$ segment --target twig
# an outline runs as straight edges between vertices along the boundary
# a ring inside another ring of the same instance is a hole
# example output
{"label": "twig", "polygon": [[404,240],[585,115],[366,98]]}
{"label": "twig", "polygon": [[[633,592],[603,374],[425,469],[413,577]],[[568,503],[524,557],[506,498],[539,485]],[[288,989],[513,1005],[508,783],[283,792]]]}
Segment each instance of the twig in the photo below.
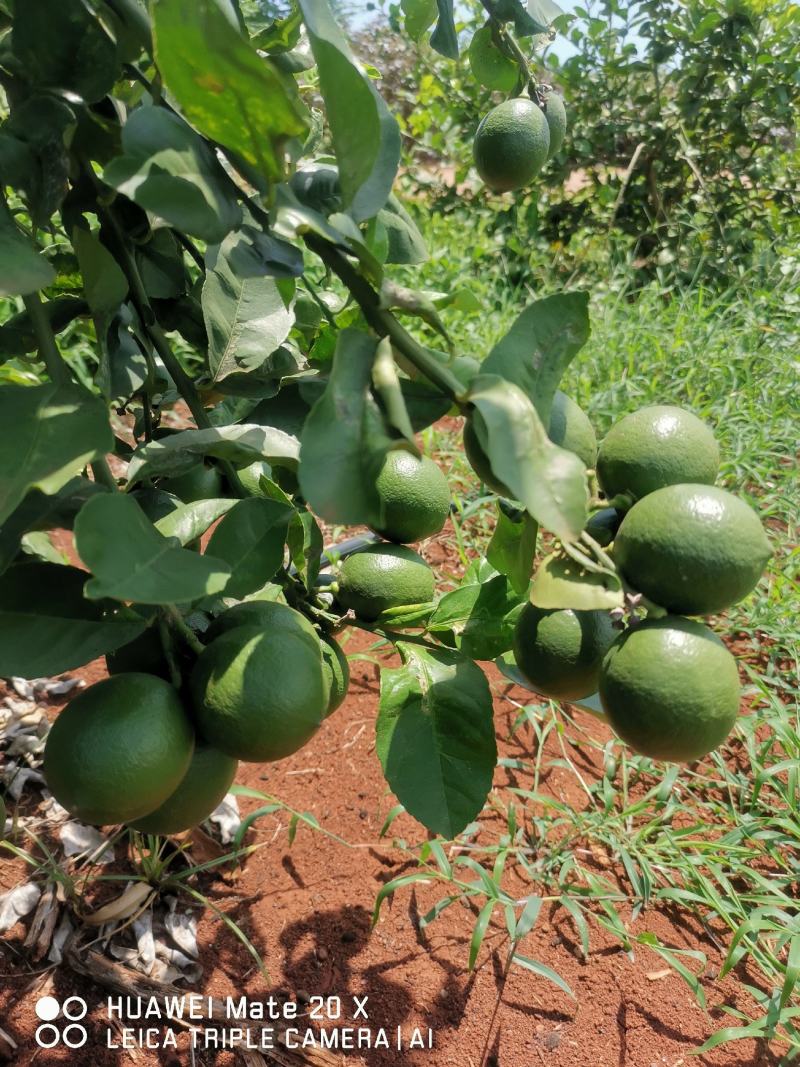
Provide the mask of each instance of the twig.
{"label": "twig", "polygon": [[608,231],[611,231],[615,223],[618,212],[622,204],[628,186],[636,166],[641,155],[646,146],[644,142],[640,142],[636,147],[627,167],[623,175],[621,186],[614,205],[608,225]]}
{"label": "twig", "polygon": [[38,292],[34,292],[23,296],[23,301],[35,333],[40,354],[45,364],[48,374],[53,382],[61,385],[66,384],[70,381],[69,372],[59,352],[51,325]]}

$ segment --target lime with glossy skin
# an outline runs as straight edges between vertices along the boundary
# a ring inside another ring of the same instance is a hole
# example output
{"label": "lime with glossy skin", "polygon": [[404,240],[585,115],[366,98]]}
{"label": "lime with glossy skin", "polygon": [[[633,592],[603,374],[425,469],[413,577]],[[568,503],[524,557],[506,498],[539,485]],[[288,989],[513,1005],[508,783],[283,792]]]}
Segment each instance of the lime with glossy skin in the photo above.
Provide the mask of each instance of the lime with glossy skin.
{"label": "lime with glossy skin", "polygon": [[97,683],[76,696],[60,713],[48,735],[44,753],[43,774],[55,799],[75,817],[89,824],[102,825],[133,821],[158,808],[179,785],[189,766],[194,747],[194,733],[187,714],[175,690],[167,682],[144,673],[124,673]]}
{"label": "lime with glossy skin", "polygon": [[546,95],[544,110],[545,117],[549,128],[550,138],[550,143],[548,155],[548,160],[558,153],[565,139],[567,128],[567,115],[563,97],[555,92],[551,92]]}
{"label": "lime with glossy skin", "polygon": [[626,416],[613,426],[600,445],[597,461],[597,473],[600,486],[609,499],[621,494],[628,494],[638,500],[664,486],[687,483],[713,484],[719,471],[720,457],[718,445],[710,428],[690,411],[671,405],[658,405],[643,408]]}
{"label": "lime with glossy skin", "polygon": [[604,710],[614,731],[635,751],[655,759],[682,762],[699,759],[722,743],[733,728],[739,711],[740,685],[735,659],[715,634],[701,623],[677,615],[642,622],[620,636],[605,656],[600,673],[599,693]]}
{"label": "lime with glossy skin", "polygon": [[440,532],[449,514],[450,496],[448,483],[440,468],[426,456],[418,457],[403,449],[389,452],[376,481],[376,488],[384,508],[384,519],[381,525],[372,528],[387,540],[400,543],[418,541]]}
{"label": "lime with glossy skin", "polygon": [[327,718],[341,706],[347,694],[350,680],[350,672],[348,660],[343,650],[333,637],[322,638],[321,645],[323,660],[323,668],[329,687],[329,699],[326,714]]}
{"label": "lime with glossy skin", "polygon": [[[597,440],[592,426],[582,409],[559,389],[554,397],[548,434],[553,443],[576,453],[588,468],[594,466],[597,453]],[[480,424],[481,416],[477,410],[472,410],[465,421],[463,439],[465,453],[472,468],[486,487],[502,497],[511,497],[510,490],[495,476],[480,440],[476,425]]]}
{"label": "lime with glossy skin", "polygon": [[373,621],[383,612],[392,608],[428,602],[433,599],[435,586],[433,573],[426,562],[413,550],[403,545],[389,544],[374,544],[347,557],[341,564],[337,597],[340,603],[365,621]]}
{"label": "lime with glossy skin", "polygon": [[505,101],[492,109],[482,120],[477,130],[473,147],[475,164],[481,179],[495,192],[515,191],[526,186],[541,169],[547,159],[550,146],[550,130],[543,111],[529,98],[520,97]]}
{"label": "lime with glossy skin", "polygon": [[272,761],[284,758],[299,750],[316,733],[327,712],[330,690],[324,674],[320,643],[315,634],[309,635],[294,627],[276,627],[270,630],[250,625],[228,630],[212,641],[198,657],[189,684],[198,731],[207,742],[230,756],[249,762]]}
{"label": "lime with glossy skin", "polygon": [[177,788],[160,807],[142,818],[129,823],[130,827],[143,833],[166,835],[182,832],[200,824],[214,811],[227,793],[234,779],[238,765],[237,760],[198,740],[188,769]]}
{"label": "lime with glossy skin", "polygon": [[514,654],[518,668],[537,691],[554,699],[571,700],[581,699],[597,691],[599,670],[603,657],[617,636],[608,613],[601,611],[545,610],[528,603],[522,611],[516,625],[514,639]]}
{"label": "lime with glossy skin", "polygon": [[594,468],[597,459],[598,447],[597,438],[591,422],[577,403],[559,389],[554,397],[548,430],[548,436],[553,443],[577,454],[587,468]]}
{"label": "lime with glossy skin", "polygon": [[614,508],[604,508],[593,513],[590,517],[585,528],[587,534],[602,547],[607,547],[613,542],[625,513],[623,513]]}
{"label": "lime with glossy skin", "polygon": [[207,640],[213,640],[221,634],[243,626],[256,626],[267,632],[278,630],[284,631],[293,629],[300,633],[316,637],[316,632],[313,625],[308,618],[298,611],[279,601],[253,599],[236,604],[220,615],[211,623],[206,633]]}
{"label": "lime with glossy skin", "polygon": [[671,612],[689,615],[703,615],[716,613],[740,601],[755,587],[771,555],[771,548],[757,514],[745,503],[730,493],[714,486],[691,484],[669,486],[649,494],[633,506],[621,524],[614,543],[614,559],[627,583],[650,600]]}
{"label": "lime with glossy skin", "polygon": [[216,467],[200,462],[182,474],[165,478],[160,482],[159,487],[162,491],[170,493],[178,497],[183,503],[190,503],[198,500],[218,498],[221,494],[222,486],[222,476]]}

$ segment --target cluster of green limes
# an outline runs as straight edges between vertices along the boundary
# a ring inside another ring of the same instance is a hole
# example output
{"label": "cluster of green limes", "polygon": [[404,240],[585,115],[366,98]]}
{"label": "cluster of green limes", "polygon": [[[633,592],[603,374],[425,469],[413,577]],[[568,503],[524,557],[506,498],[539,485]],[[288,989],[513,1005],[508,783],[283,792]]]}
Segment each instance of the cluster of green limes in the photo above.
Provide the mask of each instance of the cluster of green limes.
{"label": "cluster of green limes", "polygon": [[186,666],[187,681],[179,693],[168,680],[170,673],[158,634],[151,628],[129,645],[106,658],[110,677],[86,689],[61,712],[47,737],[43,773],[54,796],[70,813],[93,825],[124,823],[142,832],[168,834],[188,829],[206,819],[228,791],[240,760],[256,762],[278,760],[301,749],[343,700],[350,682],[347,658],[332,636],[321,638],[306,617],[283,603],[256,600],[238,604],[217,617],[206,632],[207,644],[194,663]]}
{"label": "cluster of green limes", "polygon": [[507,100],[493,108],[483,119],[478,127],[473,145],[476,168],[484,182],[495,192],[517,191],[527,185],[549,159],[560,150],[567,130],[567,116],[562,96],[550,91],[544,98],[542,106],[527,97],[518,97]]}
{"label": "cluster of green limes", "polygon": [[526,605],[516,627],[515,654],[519,668],[538,690],[557,699],[578,700],[598,690],[605,713],[617,734],[638,752],[659,759],[682,761],[696,760],[720,744],[732,729],[739,709],[739,677],[734,658],[708,626],[686,616],[714,614],[738,602],[755,587],[770,556],[770,546],[757,514],[738,497],[714,485],[721,457],[711,430],[690,412],[675,406],[651,406],[630,414],[613,427],[599,447],[596,464],[598,483],[612,506],[593,515],[588,530],[602,546],[610,544],[614,562],[627,588],[643,595],[657,609],[619,635],[603,611],[542,610]]}
{"label": "cluster of green limes", "polygon": [[447,480],[438,466],[426,456],[418,457],[402,448],[388,453],[376,482],[383,515],[381,523],[372,528],[386,540],[368,546],[346,557],[339,568],[336,596],[339,603],[365,621],[374,621],[385,612],[393,609],[430,602],[433,598],[435,586],[433,573],[423,558],[406,544],[426,538],[440,532],[449,514],[450,496]]}

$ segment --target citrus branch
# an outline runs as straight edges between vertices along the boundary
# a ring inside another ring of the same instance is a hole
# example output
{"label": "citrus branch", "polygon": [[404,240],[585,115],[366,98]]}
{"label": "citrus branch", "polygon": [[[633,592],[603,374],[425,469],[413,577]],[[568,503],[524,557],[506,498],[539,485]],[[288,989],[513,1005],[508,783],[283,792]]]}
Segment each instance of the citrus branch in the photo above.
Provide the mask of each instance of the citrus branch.
{"label": "citrus branch", "polygon": [[70,379],[69,372],[60,354],[51,325],[38,292],[34,292],[23,296],[23,302],[34,330],[37,340],[39,352],[45,364],[50,379],[57,384],[67,384]]}
{"label": "citrus branch", "polygon": [[306,244],[339,278],[350,292],[358,304],[367,322],[380,337],[388,337],[391,342],[426,378],[454,400],[462,400],[465,386],[412,337],[391,313],[381,306],[381,299],[379,294],[347,258],[331,243],[313,234],[303,234]]}

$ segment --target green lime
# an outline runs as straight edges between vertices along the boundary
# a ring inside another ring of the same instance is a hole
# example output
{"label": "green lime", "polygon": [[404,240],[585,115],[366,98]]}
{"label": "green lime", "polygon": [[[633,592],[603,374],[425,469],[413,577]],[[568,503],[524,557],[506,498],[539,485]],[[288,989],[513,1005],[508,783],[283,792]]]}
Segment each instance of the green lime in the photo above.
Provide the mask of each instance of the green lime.
{"label": "green lime", "polygon": [[175,495],[162,489],[146,488],[132,491],[130,495],[135,499],[148,518],[154,523],[170,514],[182,506],[182,501]]}
{"label": "green lime", "polygon": [[144,833],[168,835],[182,832],[200,824],[215,810],[229,790],[235,776],[238,764],[237,760],[198,740],[188,769],[177,788],[159,808],[143,817],[128,823],[132,828]]}
{"label": "green lime", "polygon": [[597,475],[601,487],[608,498],[625,493],[639,499],[654,491],[669,485],[690,483],[713,484],[718,474],[720,458],[718,445],[710,428],[692,413],[677,406],[662,405],[643,408],[626,416],[614,425],[600,445],[597,461]]}
{"label": "green lime", "polygon": [[607,612],[599,611],[548,610],[540,609],[529,603],[523,608],[516,625],[514,639],[514,654],[518,668],[537,691],[552,698],[564,700],[577,700],[596,692],[601,661],[617,635]]}
{"label": "green lime", "polygon": [[[597,456],[597,442],[593,427],[579,405],[559,390],[555,395],[547,434],[554,443],[576,453],[587,467],[593,467]],[[479,434],[482,418],[477,410],[473,409],[465,420],[463,440],[465,453],[470,464],[484,485],[498,495],[508,497],[512,495],[506,486],[495,476],[480,440]]]}
{"label": "green lime", "polygon": [[602,547],[606,547],[613,542],[622,520],[625,514],[613,508],[604,508],[592,514],[589,519],[585,528],[587,534],[591,537]]}
{"label": "green lime", "polygon": [[372,528],[387,540],[401,543],[418,541],[438,533],[442,528],[449,514],[450,494],[447,480],[438,466],[426,456],[418,457],[402,448],[388,453],[376,482],[376,488],[384,508],[384,520],[381,526]]}
{"label": "green lime", "polygon": [[716,613],[740,601],[755,587],[771,555],[770,545],[757,514],[745,503],[725,490],[705,485],[674,485],[655,491],[636,503],[623,520],[614,542],[614,559],[627,582],[653,602],[672,612],[691,615]]}
{"label": "green lime", "polygon": [[343,606],[352,610],[359,617],[368,621],[376,619],[382,612],[401,606],[426,603],[433,599],[435,586],[433,573],[426,562],[413,550],[402,545],[388,544],[374,544],[347,557],[340,566],[338,600]]}
{"label": "green lime", "polygon": [[141,817],[158,808],[179,785],[188,768],[195,743],[191,723],[175,690],[165,681],[143,673],[125,673],[98,682],[73,699],[58,716],[46,740],[43,771],[48,786],[58,802],[72,814],[86,823],[100,825],[128,822]]}
{"label": "green lime", "polygon": [[242,626],[257,627],[266,632],[278,630],[284,631],[293,630],[316,638],[316,631],[307,617],[285,604],[277,601],[253,599],[236,604],[217,617],[211,624],[206,632],[206,640],[213,640],[221,634]]}
{"label": "green lime", "polygon": [[547,161],[550,142],[549,127],[543,111],[530,99],[519,97],[499,104],[484,117],[477,129],[474,144],[474,159],[480,178],[495,192],[504,192],[517,190],[528,184]]}
{"label": "green lime", "polygon": [[598,447],[595,431],[589,419],[577,403],[559,389],[554,397],[548,430],[548,436],[553,443],[577,454],[587,468],[594,468],[597,458]]}
{"label": "green lime", "polygon": [[558,93],[551,91],[546,97],[544,111],[550,134],[550,142],[548,154],[548,159],[556,155],[560,149],[564,141],[567,129],[567,115],[563,97]]}
{"label": "green lime", "polygon": [[170,682],[170,669],[164,654],[162,642],[156,626],[150,626],[131,642],[105,656],[108,673],[113,676],[131,672],[144,673],[154,675]]}
{"label": "green lime", "polygon": [[635,751],[655,759],[686,762],[701,758],[723,742],[733,727],[738,714],[740,694],[739,677],[735,660],[715,634],[699,622],[677,616],[644,621],[621,635],[608,652],[602,664],[599,689],[602,705],[613,729]]}
{"label": "green lime", "polygon": [[257,460],[247,466],[237,470],[238,478],[249,495],[254,496],[263,496],[265,495],[261,488],[260,481],[262,476],[273,481],[273,473],[270,464],[262,460]]}
{"label": "green lime", "polygon": [[329,698],[326,717],[331,715],[343,703],[348,691],[350,679],[349,663],[344,652],[338,643],[331,637],[326,637],[321,642],[323,661],[323,668],[329,687]]}
{"label": "green lime", "polygon": [[228,630],[212,641],[198,658],[190,679],[190,690],[199,731],[206,741],[232,757],[251,762],[279,760],[299,750],[315,733],[326,715],[330,691],[323,669],[320,643],[315,634],[310,635],[293,626],[276,626],[270,629],[249,625]]}
{"label": "green lime", "polygon": [[221,495],[222,485],[222,479],[219,471],[216,467],[200,462],[182,474],[162,479],[159,485],[160,490],[176,495],[184,504],[203,499],[210,499],[217,498]]}

